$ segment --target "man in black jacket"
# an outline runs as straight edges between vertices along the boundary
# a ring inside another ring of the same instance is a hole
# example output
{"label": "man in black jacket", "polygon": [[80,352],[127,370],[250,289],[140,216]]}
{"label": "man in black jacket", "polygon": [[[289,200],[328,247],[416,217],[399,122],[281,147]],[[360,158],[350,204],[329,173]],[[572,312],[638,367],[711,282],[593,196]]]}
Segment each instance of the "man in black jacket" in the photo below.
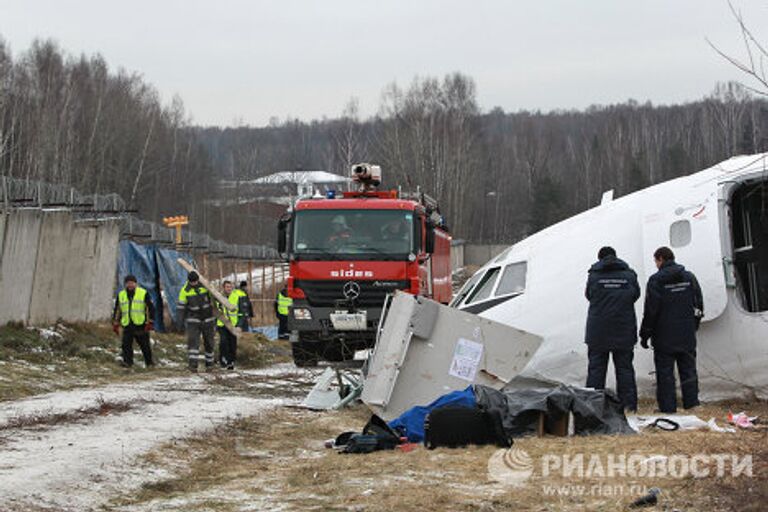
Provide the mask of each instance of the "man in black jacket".
{"label": "man in black jacket", "polygon": [[694,275],[676,262],[673,252],[667,247],[661,247],[655,251],[654,258],[658,271],[649,278],[646,291],[644,314],[640,331],[641,345],[646,349],[650,338],[653,345],[657,387],[657,400],[660,412],[667,413],[675,413],[677,406],[674,369],[676,364],[679,374],[684,408],[688,409],[699,405],[698,394],[698,380],[696,366],[696,333],[700,319],[703,315],[703,298],[701,289]]}
{"label": "man in black jacket", "polygon": [[588,346],[588,373],[586,387],[604,390],[609,356],[612,356],[616,374],[617,392],[625,408],[632,411],[637,410],[637,392],[633,364],[634,346],[637,341],[637,324],[634,305],[640,295],[640,289],[635,272],[623,261],[617,258],[615,250],[610,247],[602,247],[598,253],[598,261],[590,268],[585,294],[590,303],[588,314],[585,340]]}

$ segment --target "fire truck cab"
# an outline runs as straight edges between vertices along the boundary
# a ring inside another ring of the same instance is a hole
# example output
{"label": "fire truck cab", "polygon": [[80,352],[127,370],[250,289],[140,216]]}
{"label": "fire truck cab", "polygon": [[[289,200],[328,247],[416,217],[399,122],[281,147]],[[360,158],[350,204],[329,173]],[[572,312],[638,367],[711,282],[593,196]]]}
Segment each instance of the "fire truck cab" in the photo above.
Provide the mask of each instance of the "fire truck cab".
{"label": "fire truck cab", "polygon": [[429,297],[446,304],[451,301],[451,283],[450,236],[435,201],[420,192],[407,198],[396,190],[384,191],[373,190],[380,180],[380,168],[367,164],[352,166],[352,178],[363,185],[355,192],[329,193],[324,197],[298,198],[279,223],[278,249],[289,261],[288,295],[294,300],[288,316],[288,329],[295,363],[299,366],[313,366],[320,360],[339,361],[353,359],[355,351],[372,347],[386,296],[398,289]]}

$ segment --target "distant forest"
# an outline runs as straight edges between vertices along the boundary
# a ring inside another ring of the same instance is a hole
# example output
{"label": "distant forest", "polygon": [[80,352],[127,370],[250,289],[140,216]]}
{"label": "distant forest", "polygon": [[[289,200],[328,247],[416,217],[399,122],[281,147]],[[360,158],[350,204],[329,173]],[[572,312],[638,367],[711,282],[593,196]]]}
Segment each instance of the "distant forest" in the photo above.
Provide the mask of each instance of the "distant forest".
{"label": "distant forest", "polygon": [[484,114],[478,106],[474,81],[466,75],[452,74],[442,79],[416,79],[406,90],[392,84],[385,89],[378,116],[364,120],[358,119],[356,102],[351,101],[340,118],[306,123],[294,119],[263,128],[205,128],[196,130],[219,174],[230,179],[247,179],[278,170],[321,169],[342,173],[354,162],[367,161],[383,165],[384,186],[419,187],[438,198],[455,236],[480,242],[512,242],[571,215],[599,204],[603,191],[614,189],[616,197],[673,178],[699,171],[733,155],[768,151],[768,102],[753,97],[737,83],[719,84],[708,98],[682,105],[658,106],[630,101],[617,105],[592,107],[584,111],[528,112],[507,113],[498,107]]}
{"label": "distant forest", "polygon": [[51,41],[37,41],[14,61],[6,44],[0,38],[0,174],[16,178],[63,184],[74,187],[83,193],[118,193],[147,220],[159,221],[164,215],[187,212],[198,218],[200,202],[215,180],[210,158],[188,123],[181,100],[175,97],[169,105],[163,105],[156,90],[136,73],[111,71],[102,56],[69,56]]}
{"label": "distant forest", "polygon": [[709,96],[689,104],[660,106],[632,101],[616,105],[591,107],[584,111],[526,112],[483,111],[478,104],[477,87],[472,78],[457,72],[440,78],[418,78],[405,88],[392,83],[384,88],[377,116],[361,120],[356,102],[351,100],[338,118],[306,122],[298,120],[272,121],[268,127],[193,127],[179,97],[164,105],[155,89],[136,74],[110,70],[102,57],[71,57],[52,42],[40,41],[15,59],[0,40],[0,175],[67,184],[87,193],[118,193],[146,219],[157,221],[169,214],[189,214],[194,228],[235,243],[273,243],[274,235],[263,227],[265,220],[237,207],[217,208],[210,201],[221,198],[215,183],[220,179],[246,180],[284,170],[325,170],[343,174],[353,162],[366,161],[382,165],[386,187],[420,188],[438,199],[455,237],[482,242],[512,242],[568,216],[598,204],[603,192],[613,188],[617,196],[675,177],[695,172],[736,154],[768,151],[768,103],[736,83],[718,84]]}

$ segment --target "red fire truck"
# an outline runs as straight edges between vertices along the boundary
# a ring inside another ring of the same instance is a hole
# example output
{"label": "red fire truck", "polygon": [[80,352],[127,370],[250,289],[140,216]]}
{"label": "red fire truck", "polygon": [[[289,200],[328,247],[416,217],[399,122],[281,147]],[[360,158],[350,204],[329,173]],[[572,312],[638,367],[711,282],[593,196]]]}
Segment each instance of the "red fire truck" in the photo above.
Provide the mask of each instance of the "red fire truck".
{"label": "red fire truck", "polygon": [[352,167],[352,179],[360,185],[360,190],[297,199],[279,223],[278,249],[289,262],[288,295],[294,300],[288,316],[289,338],[292,344],[294,361],[299,366],[315,366],[319,360],[340,361],[352,359],[355,351],[373,346],[382,309],[387,294],[400,290],[429,297],[446,304],[450,301],[452,292],[450,251],[451,237],[435,201],[421,192],[407,197],[396,190],[378,191],[382,172],[377,165],[359,164]]}

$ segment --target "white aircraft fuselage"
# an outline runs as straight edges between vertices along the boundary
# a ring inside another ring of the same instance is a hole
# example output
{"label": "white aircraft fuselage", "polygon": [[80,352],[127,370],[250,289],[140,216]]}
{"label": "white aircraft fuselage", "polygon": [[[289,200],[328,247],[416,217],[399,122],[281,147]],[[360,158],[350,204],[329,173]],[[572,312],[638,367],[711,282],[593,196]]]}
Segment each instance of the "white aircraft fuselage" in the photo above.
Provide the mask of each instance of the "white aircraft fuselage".
{"label": "white aircraft fuselage", "polygon": [[[641,320],[646,281],[656,270],[652,255],[660,245],[673,249],[677,261],[695,274],[703,290],[705,313],[698,335],[697,356],[701,397],[709,400],[746,396],[768,397],[768,252],[768,153],[735,157],[703,171],[661,183],[612,201],[607,196],[601,205],[567,219],[518,242],[478,270],[453,301],[454,306],[541,336],[545,340],[523,372],[522,377],[584,386],[586,380],[587,350],[584,340],[588,302],[584,295],[588,270],[601,246],[611,246],[637,273],[643,294],[635,306],[639,326]],[[652,351],[636,347],[635,363],[639,394],[652,397],[655,383]]]}

